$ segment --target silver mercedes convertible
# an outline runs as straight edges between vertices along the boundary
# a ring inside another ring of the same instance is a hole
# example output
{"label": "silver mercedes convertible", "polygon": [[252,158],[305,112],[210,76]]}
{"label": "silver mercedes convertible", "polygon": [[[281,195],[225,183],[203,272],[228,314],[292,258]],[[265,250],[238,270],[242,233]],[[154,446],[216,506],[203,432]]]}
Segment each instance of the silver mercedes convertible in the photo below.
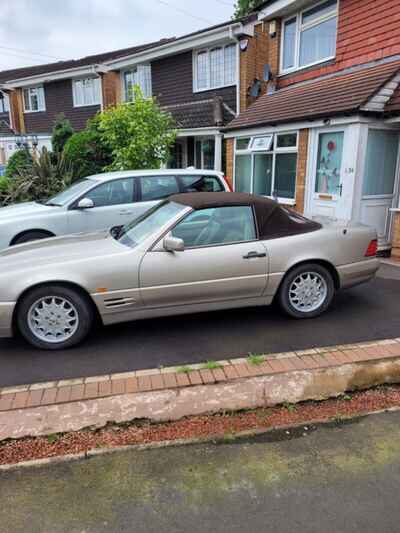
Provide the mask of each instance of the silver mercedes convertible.
{"label": "silver mercedes convertible", "polygon": [[329,221],[321,223],[307,219],[269,199],[246,194],[219,192],[174,195],[121,229],[49,239],[20,245],[0,252],[0,337],[10,337],[19,332],[29,342],[37,348],[53,350],[66,349],[84,341],[96,319],[106,324],[156,317],[239,307],[269,305],[275,297],[284,311],[291,316],[299,319],[317,317],[329,307],[336,291],[372,280],[379,267],[376,231],[363,225]]}

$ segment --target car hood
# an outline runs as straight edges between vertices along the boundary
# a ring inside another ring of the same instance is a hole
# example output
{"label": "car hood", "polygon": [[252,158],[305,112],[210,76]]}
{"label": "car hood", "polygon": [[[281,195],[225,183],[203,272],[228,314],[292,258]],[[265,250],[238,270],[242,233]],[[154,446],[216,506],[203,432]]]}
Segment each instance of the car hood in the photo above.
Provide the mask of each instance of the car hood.
{"label": "car hood", "polygon": [[36,268],[48,264],[54,265],[61,263],[67,263],[90,259],[91,260],[113,254],[124,252],[127,248],[114,239],[107,230],[99,232],[87,234],[79,234],[42,240],[19,245],[8,248],[0,252],[0,272],[3,271],[18,268],[24,270],[31,267]]}
{"label": "car hood", "polygon": [[49,206],[34,202],[27,202],[0,208],[0,222],[2,222],[11,219],[22,217],[32,217],[36,215],[41,216],[47,212],[54,212],[54,209],[61,209],[57,206]]}

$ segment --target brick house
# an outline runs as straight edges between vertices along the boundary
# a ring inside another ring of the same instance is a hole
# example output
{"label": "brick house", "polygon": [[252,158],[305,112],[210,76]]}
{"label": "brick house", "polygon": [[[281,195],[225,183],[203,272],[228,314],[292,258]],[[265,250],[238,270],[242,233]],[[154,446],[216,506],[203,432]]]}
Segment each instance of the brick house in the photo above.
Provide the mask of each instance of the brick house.
{"label": "brick house", "polygon": [[378,228],[380,249],[392,249],[393,255],[400,257],[399,144],[400,119],[400,4],[397,0],[269,0],[260,6],[253,36],[240,40],[240,115],[223,129],[227,146],[227,173],[235,190],[253,192],[275,197],[309,216],[324,215],[366,223]]}
{"label": "brick house", "polygon": [[51,133],[55,117],[58,113],[63,112],[77,132],[84,127],[88,119],[105,107],[128,100],[132,97],[132,87],[138,84],[145,96],[155,96],[163,110],[170,112],[176,121],[178,132],[178,138],[170,166],[180,168],[191,166],[206,169],[221,169],[223,162],[223,136],[220,129],[236,117],[239,106],[239,83],[238,79],[239,39],[246,36],[251,37],[257,15],[237,21],[221,24],[178,38],[164,39],[158,42],[83,58],[79,60],[61,62],[4,72],[0,72],[0,87],[6,99],[10,100],[10,119],[8,123],[11,134],[2,136],[0,123],[0,143],[6,158],[16,149],[15,134],[24,134],[31,143],[33,137],[40,146],[50,146]]}

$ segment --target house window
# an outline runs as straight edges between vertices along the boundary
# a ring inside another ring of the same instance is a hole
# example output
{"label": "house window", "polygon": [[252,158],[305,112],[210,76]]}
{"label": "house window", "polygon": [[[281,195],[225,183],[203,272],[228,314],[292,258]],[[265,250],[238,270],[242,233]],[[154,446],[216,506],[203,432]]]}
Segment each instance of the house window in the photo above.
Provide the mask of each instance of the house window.
{"label": "house window", "polygon": [[213,170],[215,166],[215,140],[212,138],[205,138],[201,139],[195,139],[195,167],[198,169],[209,170]]}
{"label": "house window", "polygon": [[101,101],[101,97],[100,78],[88,78],[86,79],[79,79],[73,81],[73,97],[74,107],[78,107],[96,105],[100,105]]}
{"label": "house window", "polygon": [[124,87],[125,101],[132,101],[134,98],[134,87],[137,86],[139,87],[142,93],[145,98],[150,98],[152,95],[152,84],[151,65],[140,65],[132,69],[123,73]]}
{"label": "house window", "polygon": [[235,191],[251,193],[275,198],[284,203],[294,203],[296,192],[297,150],[297,133],[287,133],[282,134],[272,134],[249,138],[240,138],[236,140],[235,156]]}
{"label": "house window", "polygon": [[218,46],[208,49],[196,52],[194,56],[194,91],[200,91],[214,89],[226,86],[234,85],[236,82],[236,44],[230,44],[225,46]]}
{"label": "house window", "polygon": [[44,89],[42,86],[32,87],[23,90],[24,104],[24,108],[25,112],[34,112],[45,111],[45,96]]}
{"label": "house window", "polygon": [[313,7],[303,11],[287,19],[283,23],[282,38],[282,45],[281,70],[283,73],[312,65],[335,57],[338,10],[338,0],[326,0]]}
{"label": "house window", "polygon": [[9,111],[9,99],[8,95],[4,94],[5,93],[0,93],[0,113],[8,113]]}

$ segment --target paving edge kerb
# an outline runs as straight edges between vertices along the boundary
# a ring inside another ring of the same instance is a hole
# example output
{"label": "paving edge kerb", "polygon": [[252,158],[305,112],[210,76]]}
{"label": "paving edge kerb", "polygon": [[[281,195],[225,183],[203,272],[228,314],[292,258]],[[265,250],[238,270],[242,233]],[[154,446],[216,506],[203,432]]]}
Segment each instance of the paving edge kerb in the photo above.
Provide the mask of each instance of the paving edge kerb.
{"label": "paving edge kerb", "polygon": [[121,423],[145,418],[156,422],[180,419],[185,416],[270,406],[286,402],[296,403],[307,400],[319,400],[340,395],[346,391],[366,388],[380,384],[400,382],[400,338],[380,341],[323,348],[265,356],[262,364],[252,365],[249,359],[236,359],[220,361],[215,369],[205,369],[203,365],[190,365],[190,371],[183,373],[176,367],[45,383],[0,389],[0,440],[80,430],[89,427],[102,427],[109,423]]}

